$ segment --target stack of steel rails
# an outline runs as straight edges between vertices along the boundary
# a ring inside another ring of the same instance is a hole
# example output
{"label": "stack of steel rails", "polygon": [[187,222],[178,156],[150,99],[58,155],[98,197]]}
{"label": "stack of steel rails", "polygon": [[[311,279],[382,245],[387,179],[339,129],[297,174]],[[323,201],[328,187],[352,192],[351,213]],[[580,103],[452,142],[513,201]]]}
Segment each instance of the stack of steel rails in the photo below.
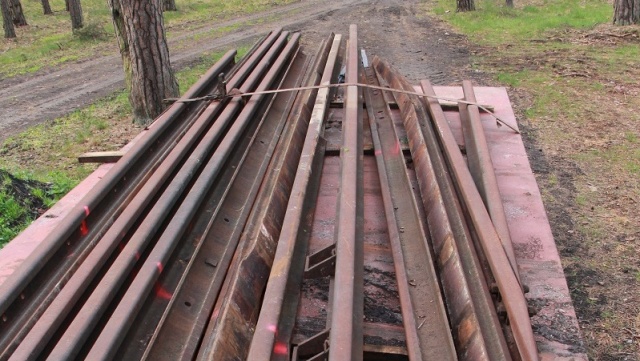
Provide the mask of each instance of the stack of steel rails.
{"label": "stack of steel rails", "polygon": [[[430,83],[424,80],[417,90],[380,58],[369,64],[358,47],[356,26],[351,26],[348,38],[331,34],[311,57],[298,47],[299,35],[276,30],[257,43],[239,63],[234,64],[234,52],[227,53],[205,76],[153,123],[149,130],[75,207],[11,277],[0,286],[0,360],[62,359],[237,360],[402,360],[538,360],[538,355],[517,266],[472,86],[466,81],[459,113],[463,120],[467,159],[462,155]],[[343,68],[345,84],[338,84]]]}

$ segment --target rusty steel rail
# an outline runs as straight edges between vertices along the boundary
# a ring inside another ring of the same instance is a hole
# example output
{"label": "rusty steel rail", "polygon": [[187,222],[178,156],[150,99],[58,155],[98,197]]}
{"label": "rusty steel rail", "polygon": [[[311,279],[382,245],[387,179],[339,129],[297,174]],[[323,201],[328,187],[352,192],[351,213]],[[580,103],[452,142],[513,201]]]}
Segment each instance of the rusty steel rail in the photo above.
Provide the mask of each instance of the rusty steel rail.
{"label": "rusty steel rail", "polygon": [[[145,352],[145,357],[155,358],[165,357],[169,358],[192,357],[196,353],[210,313],[216,301],[228,267],[235,251],[240,233],[250,209],[249,199],[255,196],[255,182],[253,178],[247,179],[243,176],[252,174],[257,178],[264,171],[263,167],[244,150],[248,145],[231,146],[242,133],[237,129],[230,129],[220,146],[235,153],[236,161],[224,165],[225,153],[212,156],[208,164],[210,174],[214,176],[222,170],[230,177],[219,180],[212,194],[207,195],[204,209],[198,212],[198,220],[192,222],[193,226],[181,253],[186,261],[181,264],[176,263],[177,270],[166,275],[166,288],[162,282],[161,287],[171,290],[173,296],[166,307],[158,306],[161,315],[157,327],[150,329],[150,342]],[[249,102],[234,124],[244,127],[246,122],[256,120],[252,114],[256,111],[254,99]],[[271,123],[266,127],[260,126],[260,133],[266,128],[274,132],[277,125]],[[238,169],[245,169],[247,160],[251,161],[251,171],[242,173]],[[254,143],[254,147],[265,145],[270,142],[266,138]],[[297,44],[297,35],[289,46],[292,51]],[[244,194],[237,190],[238,184],[246,187]],[[262,67],[274,61],[261,62]],[[239,98],[239,107],[244,102]],[[197,203],[197,196],[191,199]],[[275,70],[270,75],[272,81]]]}
{"label": "rusty steel rail", "polygon": [[[478,255],[474,248],[473,241],[452,180],[434,130],[430,122],[424,122],[424,133],[428,140],[426,144],[433,155],[432,159],[438,182],[455,241],[451,246],[456,248],[461,268],[453,267],[453,262],[448,262],[445,267],[456,268],[457,272],[464,271],[464,276],[475,312],[478,321],[487,347],[487,356],[491,359],[509,359],[510,357],[507,343],[502,333],[496,309],[489,291],[489,287],[485,280],[489,278],[493,283],[493,278],[483,272],[482,266]],[[431,99],[425,104],[429,111],[429,115],[433,118],[446,121],[441,107],[436,99]],[[429,82],[423,81],[422,86],[426,94],[435,94]],[[461,277],[460,275],[454,276],[454,272],[450,271],[443,275],[443,280],[445,284],[451,281],[448,277]],[[461,301],[463,297],[454,293],[454,300]],[[427,114],[423,117],[427,120]]]}
{"label": "rusty steel rail", "polygon": [[[43,348],[42,343],[40,340],[49,338],[56,328],[40,328],[35,330],[35,332],[39,332],[39,336],[32,337],[31,339],[36,341],[35,344],[31,342],[31,345],[36,345],[30,347],[28,341],[21,344],[22,349],[33,356],[34,350],[41,349]],[[248,56],[249,61],[244,61],[242,62],[244,70],[241,69],[239,76],[234,76],[229,83],[230,86],[236,86],[240,84],[243,79],[248,75],[241,75],[244,74],[248,74],[248,70],[255,66],[255,65],[262,55],[256,53],[256,49],[259,50],[258,48],[254,48]],[[40,320],[42,324],[43,321],[45,325],[57,324],[59,325],[63,318],[70,310],[69,302],[64,302],[64,297],[57,303],[61,312],[55,311],[55,306],[50,313],[52,317],[45,317]],[[186,142],[184,147],[180,148],[179,146],[172,150],[172,152],[169,157],[173,156],[174,161],[180,161],[180,158],[184,156],[185,152],[195,140],[200,139],[197,135],[199,130],[194,132],[190,128],[189,130],[192,134],[187,133],[187,137],[182,137],[182,140]],[[75,287],[86,287],[91,278],[99,267],[96,263],[87,262],[81,265],[85,267],[87,272],[76,273],[74,276],[79,276],[81,278]],[[137,212],[145,213],[145,211],[136,210],[134,207],[124,208],[129,209],[130,215],[124,214],[125,217],[119,219],[124,227],[130,227],[132,223],[134,223],[136,218],[131,216],[138,216]],[[211,108],[203,109],[207,106],[195,105],[188,107],[182,105],[178,105],[178,108],[189,108],[196,110],[195,114],[189,114],[193,119],[200,114],[209,114],[210,117],[219,111],[211,111]],[[146,184],[149,191],[145,194],[154,194],[148,192],[157,192],[158,188],[162,188],[161,184],[164,179],[172,173],[169,173],[161,175],[154,174],[156,180],[155,182],[156,186],[152,185],[155,183]],[[72,290],[72,287],[63,288],[67,295],[67,301],[77,299],[81,293]],[[220,72],[220,64],[216,65],[207,75],[217,80],[217,76]],[[108,256],[98,254],[93,258],[98,262],[104,262]],[[229,59],[233,59],[234,52],[229,52],[223,60],[225,65],[229,63]],[[143,207],[145,203],[154,198],[147,195],[148,199],[143,197],[137,207],[140,207],[141,202]],[[111,250],[119,244],[116,239],[116,242],[111,242],[111,244],[106,246],[107,250]],[[214,86],[208,87],[206,91],[214,91],[216,88],[215,83]],[[202,80],[196,84],[196,89],[200,88],[202,83],[206,82]],[[119,231],[120,235],[115,237],[122,237],[127,231]],[[185,96],[192,96],[188,94],[197,94],[190,90]],[[15,324],[7,322],[4,325],[16,326]],[[12,278],[3,287],[11,284],[11,280],[16,280]],[[17,325],[18,326],[22,326],[24,330],[28,328],[23,324]],[[4,333],[2,337],[8,338],[9,334]],[[57,292],[52,292],[51,297],[55,296]],[[168,166],[165,168],[170,170],[173,166]],[[20,277],[21,273],[17,273],[16,276]],[[61,282],[61,280],[57,278],[56,282]],[[84,226],[89,227],[89,224],[84,224]],[[20,358],[19,354],[14,357]],[[129,217],[133,218],[133,220],[127,219]],[[14,341],[14,346],[18,343]],[[237,73],[234,70],[232,74]],[[34,317],[31,313],[29,316]],[[199,119],[203,119],[202,115]],[[82,288],[78,291],[82,292]],[[103,251],[106,249],[103,246]],[[151,129],[158,129],[154,127]],[[224,66],[222,69],[226,69]],[[2,353],[5,355],[8,353]]]}
{"label": "rusty steel rail", "polygon": [[[147,142],[167,141],[166,150],[159,149],[165,154],[175,141],[168,141],[168,135],[161,134],[161,129],[169,127],[163,123],[175,122],[174,127],[181,123],[176,117],[180,109],[166,112],[157,121],[163,121],[149,130],[149,135],[136,144],[92,192],[90,192],[79,204],[94,204],[94,199],[100,196],[93,193],[101,192],[114,195],[103,200],[105,208],[116,214],[108,214],[97,210],[87,215],[89,205],[83,212],[84,220],[79,223],[86,234],[82,242],[84,247],[63,247],[56,257],[50,259],[39,274],[33,276],[32,284],[40,284],[42,289],[33,289],[29,286],[19,293],[24,297],[11,304],[3,304],[9,322],[2,324],[2,354],[9,352],[20,343],[25,334],[38,319],[60,291],[61,287],[71,278],[76,268],[81,267],[80,261],[90,253],[104,229],[93,235],[92,230],[102,229],[96,224],[112,222],[117,214],[124,211],[124,205],[108,206],[109,202],[130,202],[141,187],[137,184],[150,176],[146,175],[135,176],[136,172],[150,172],[153,168],[146,165],[138,165],[137,161],[144,163],[145,159],[140,159],[141,154],[131,154],[139,152],[144,153],[144,146],[150,148],[154,145]],[[67,227],[67,222],[75,222],[76,216],[72,212],[71,219],[67,218],[44,242],[44,246],[37,249],[13,276],[2,285],[4,298],[12,295],[7,289],[13,287],[27,274],[38,270],[29,262],[45,262],[40,256],[40,251],[44,250],[56,255],[56,251],[51,249],[53,243],[61,240],[67,244],[80,243],[81,234],[74,234],[67,240],[60,238],[60,232]],[[227,68],[235,53],[231,52],[207,75],[214,78],[223,70]],[[128,190],[116,186],[112,187],[111,182],[122,184],[131,183]],[[150,155],[146,160],[152,164],[159,161]],[[203,106],[193,106],[193,111],[201,111]],[[191,115],[187,120],[191,123],[196,119]],[[12,316],[15,312],[18,316],[15,320]],[[179,133],[184,134],[184,129],[180,128]],[[92,217],[105,219],[88,219]],[[59,317],[57,311],[54,317]],[[199,84],[206,83],[202,80]],[[210,87],[205,91],[210,91]]]}
{"label": "rusty steel rail", "polygon": [[[394,94],[403,116],[403,120],[408,136],[412,158],[416,168],[416,175],[423,204],[427,211],[426,216],[439,268],[444,292],[457,347],[460,359],[471,360],[501,360],[510,359],[505,341],[501,334],[495,310],[492,305],[487,287],[481,287],[482,279],[467,234],[461,226],[462,219],[458,212],[457,201],[451,191],[451,187],[440,150],[426,112],[419,99],[398,93]],[[412,86],[386,63],[376,57],[374,64],[379,73],[391,87],[412,91]]]}
{"label": "rusty steel rail", "polygon": [[[186,131],[197,118],[193,116],[204,109],[204,104],[182,105],[175,104],[162,114],[154,123],[145,136],[134,145],[91,192],[87,194],[61,223],[0,287],[0,313],[6,317],[7,321],[0,324],[0,355],[12,352],[20,341],[41,315],[98,241],[106,229],[125,208],[124,204],[131,201],[149,175],[169,153],[177,141],[182,138]],[[206,94],[216,87],[218,74],[230,71],[236,51],[230,51],[197,82],[184,96],[189,97],[199,94]]]}
{"label": "rusty steel rail", "polygon": [[[104,237],[107,227],[113,227],[113,222],[120,221],[121,227],[131,227],[139,215],[144,213],[144,208],[153,199],[152,194],[160,189],[163,181],[170,176],[169,172],[151,179],[153,170],[159,167],[161,162],[177,164],[198,138],[198,131],[193,132],[194,125],[198,128],[197,120],[199,113],[208,112],[207,103],[187,105],[174,104],[156,120],[147,133],[114,167],[97,186],[80,201],[83,215],[77,228],[81,231],[73,233],[64,240],[64,229],[75,226],[77,219],[73,212],[45,240],[13,276],[2,285],[4,297],[9,297],[12,291],[5,291],[25,278],[25,274],[37,272],[30,260],[42,263],[41,250],[48,256],[55,253],[52,247],[61,242],[73,246],[59,251],[60,255],[49,259],[41,272],[30,283],[40,286],[34,295],[28,287],[20,293],[24,298],[10,305],[4,313],[11,322],[4,323],[1,327],[11,327],[12,331],[4,329],[2,333],[2,345],[7,345],[9,340],[13,340],[0,354],[7,354],[17,345],[42,314],[51,302],[56,302],[58,310],[53,307],[49,317],[44,317],[42,322],[58,326],[69,310],[69,304],[80,297],[82,290],[99,269],[99,263],[105,262],[109,255],[99,254],[92,262],[84,259],[94,253],[93,248],[102,245],[102,251],[110,252],[119,243],[115,241],[105,247]],[[232,77],[229,85],[238,86],[247,77],[250,66],[237,67],[231,71],[235,51],[230,51],[183,96],[188,97],[212,92],[216,89],[219,73],[228,72]],[[60,290],[71,277],[80,274],[85,280],[65,288],[66,296],[54,300]],[[55,327],[43,326],[32,339],[48,338]],[[257,61],[256,45],[239,65]],[[42,346],[28,346],[29,342],[24,342],[24,350],[33,350]],[[145,181],[157,186],[146,186],[146,191],[141,191]],[[17,312],[20,318],[13,320],[10,315]],[[86,271],[76,272],[77,267],[84,267]],[[257,46],[269,40],[265,37]],[[165,167],[171,171],[176,165]],[[129,188],[121,188],[122,183]],[[118,219],[121,212],[126,212]],[[134,202],[135,197],[141,200]]]}
{"label": "rusty steel rail", "polygon": [[[520,277],[503,204],[498,187],[497,180],[480,117],[478,106],[459,103],[459,109],[466,149],[467,161],[471,174],[493,222],[503,247],[516,276],[520,282]],[[462,86],[465,100],[469,102],[477,102],[471,81],[463,81]]]}
{"label": "rusty steel rail", "polygon": [[[473,228],[483,253],[487,260],[497,284],[501,298],[504,303],[520,357],[524,360],[538,360],[538,355],[529,316],[527,303],[519,283],[500,240],[464,160],[447,122],[443,117],[434,117],[430,119],[434,126],[461,199],[461,204],[469,216],[470,222],[470,228]],[[423,82],[423,92],[428,90],[428,84]]]}
{"label": "rusty steel rail", "polygon": [[[493,173],[483,176],[491,167],[476,105],[459,106],[472,171],[467,168],[430,83],[422,81],[422,92],[432,97],[418,98],[413,86],[381,59],[362,65],[357,26],[351,25],[346,46],[341,35],[330,35],[311,57],[299,45],[300,35],[276,29],[259,41],[237,65],[231,50],[182,98],[194,101],[174,103],[56,229],[13,276],[0,286],[0,360],[71,359],[112,360],[422,360],[537,360],[537,352],[512,250],[502,243],[507,225]],[[466,81],[463,86],[466,101],[475,102],[474,91]],[[215,97],[235,88],[244,96]]]}
{"label": "rusty steel rail", "polygon": [[[315,92],[311,91],[289,93],[289,100],[294,102],[291,112],[274,112],[274,116],[279,115],[285,123],[281,139],[275,145],[273,161],[269,163],[266,177],[254,204],[238,247],[238,251],[228,273],[223,289],[225,293],[218,302],[211,316],[208,328],[199,352],[198,358],[213,360],[235,357],[244,360],[249,352],[249,347],[239,347],[250,343],[256,329],[257,319],[260,311],[262,291],[267,283],[266,277],[254,277],[255,274],[267,274],[273,260],[273,256],[285,213],[287,195],[290,194],[296,167],[300,158],[300,151],[303,141],[303,130],[309,122]],[[319,50],[313,65],[309,69],[307,59],[291,70],[304,78],[304,84],[315,85],[320,81],[321,71],[328,54],[328,44],[325,40]],[[297,80],[282,84],[282,89],[298,83]],[[283,104],[275,98],[274,105]],[[280,93],[277,98],[283,97],[287,93]],[[281,332],[282,337],[287,333]]]}
{"label": "rusty steel rail", "polygon": [[[308,230],[311,212],[314,204],[322,164],[320,160],[324,154],[322,133],[324,129],[325,113],[329,103],[329,88],[323,88],[317,92],[301,152],[300,159],[291,192],[291,197],[288,202],[282,228],[273,260],[274,266],[270,273],[264,296],[264,300],[248,353],[247,360],[271,360],[273,352],[289,354],[289,336],[291,331],[286,328],[292,327],[290,311],[298,300],[298,293],[292,290],[299,290],[305,265],[304,260],[307,252]],[[329,84],[333,77],[342,37],[338,35],[329,39],[327,43],[330,47],[320,84]],[[289,310],[285,309],[289,305]]]}
{"label": "rusty steel rail", "polygon": [[[131,325],[131,320],[140,309],[144,300],[153,287],[174,249],[177,242],[182,236],[213,182],[219,176],[222,167],[249,124],[264,97],[259,95],[250,98],[219,144],[217,150],[209,159],[199,178],[190,190],[157,242],[143,265],[139,268],[135,279],[129,287],[128,291],[122,296],[123,300],[113,312],[88,354],[86,359],[110,359],[115,353]],[[297,49],[299,34],[294,34],[280,54],[256,89],[261,90],[268,89],[277,76]],[[289,34],[283,31],[279,39],[286,39]],[[235,102],[242,102],[242,99],[231,100],[230,106]],[[279,45],[273,48],[279,52]]]}
{"label": "rusty steel rail", "polygon": [[[88,331],[94,329],[99,323],[103,313],[106,312],[121,285],[125,284],[127,278],[138,262],[147,251],[149,245],[156,242],[162,227],[159,227],[172,210],[189,186],[193,177],[198,174],[198,170],[210,151],[219,141],[233,116],[241,108],[238,100],[229,102],[195,149],[172,180],[153,207],[128,241],[98,285],[75,316],[49,355],[50,359],[67,359],[74,356],[78,353],[85,342],[91,335]],[[284,44],[286,36],[274,32],[276,39],[265,56],[273,58]],[[248,90],[253,88],[260,79],[265,67],[254,69],[253,73],[241,87]],[[156,269],[164,267],[153,264]],[[229,151],[223,149],[221,153]]]}
{"label": "rusty steel rail", "polygon": [[[409,360],[457,360],[456,352],[435,268],[433,252],[413,193],[398,135],[391,118],[390,111],[381,90],[366,89],[365,97],[382,191],[382,193],[399,292]],[[415,137],[420,132],[414,127],[407,129],[417,173],[424,170],[419,165],[423,162],[415,156],[420,154],[429,158],[423,146],[421,153],[415,153],[418,146],[425,144],[416,142]],[[370,85],[379,85],[374,69],[366,68],[367,80]],[[398,99],[398,103],[406,109],[403,99]],[[427,216],[434,214],[434,210],[428,210]],[[408,116],[403,113],[403,119],[407,120]],[[377,58],[373,62],[374,67],[377,62]],[[414,115],[412,124],[416,124]]]}
{"label": "rusty steel rail", "polygon": [[[171,169],[182,162],[195,143],[202,137],[202,133],[209,127],[214,117],[222,110],[222,104],[213,104],[201,112],[198,118],[164,161],[161,169],[167,170],[154,172],[133,199],[126,207],[120,217],[115,220],[110,229],[105,232],[100,241],[91,252],[35,325],[33,329],[21,343],[15,353],[15,357],[38,354],[42,350],[56,328],[60,326],[64,319],[71,310],[70,306],[78,300],[108,259],[110,254],[120,245],[127,233],[135,224],[138,218],[146,213],[145,207],[157,206],[157,202],[151,203],[155,194],[160,191],[173,172]],[[232,86],[239,84],[251,67],[261,56],[262,50],[258,49],[256,56],[248,57],[249,61],[240,71],[239,76],[235,76],[228,82]],[[268,38],[263,45],[272,43]],[[211,74],[217,76],[218,72]],[[164,214],[159,212],[159,217]]]}
{"label": "rusty steel rail", "polygon": [[[402,94],[394,94],[403,114],[403,119],[408,136],[423,205],[428,210],[427,219],[440,270],[445,296],[458,350],[464,351],[459,354],[461,359],[475,360],[488,359],[493,360],[508,359],[508,352],[504,339],[500,334],[500,328],[497,322],[496,312],[492,305],[487,287],[477,284],[482,282],[473,251],[469,244],[467,233],[461,223],[463,221],[458,212],[457,201],[452,195],[448,177],[434,134],[428,122],[428,116],[418,99]],[[392,71],[389,65],[376,59],[377,68],[392,87],[411,91],[412,86],[398,74]]]}
{"label": "rusty steel rail", "polygon": [[[331,311],[329,341],[329,360],[362,360],[363,344],[362,324],[363,320],[363,213],[362,129],[363,127],[361,90],[356,86],[348,86],[346,91],[345,118],[342,125],[343,144],[340,151],[341,166],[340,191],[338,196],[335,252],[336,256],[335,274],[333,278],[333,292],[329,307]],[[346,72],[346,82],[355,83],[360,79],[360,61],[357,37],[357,29],[355,25],[350,25]]]}

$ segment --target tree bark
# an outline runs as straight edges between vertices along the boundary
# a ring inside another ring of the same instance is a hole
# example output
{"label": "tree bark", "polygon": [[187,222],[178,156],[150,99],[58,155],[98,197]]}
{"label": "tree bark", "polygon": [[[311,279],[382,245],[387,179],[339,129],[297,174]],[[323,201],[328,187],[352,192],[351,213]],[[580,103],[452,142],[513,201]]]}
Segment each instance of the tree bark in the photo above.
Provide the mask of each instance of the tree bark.
{"label": "tree bark", "polygon": [[83,16],[81,4],[80,0],[68,0],[69,11],[71,19],[72,29],[73,30],[79,29],[83,27]]}
{"label": "tree bark", "polygon": [[614,10],[613,23],[617,25],[629,25],[638,23],[640,20],[640,0],[614,0]]}
{"label": "tree bark", "polygon": [[24,14],[20,0],[9,0],[9,7],[12,14],[13,24],[16,26],[24,26],[28,25],[25,17]]}
{"label": "tree bark", "polygon": [[11,12],[8,2],[8,0],[0,0],[0,5],[2,14],[4,31],[4,38],[16,38],[16,35]]}
{"label": "tree bark", "polygon": [[69,1],[71,0],[65,0],[65,9],[66,11],[70,11],[70,6]]}
{"label": "tree bark", "polygon": [[162,112],[165,107],[164,99],[177,97],[179,93],[178,85],[171,68],[168,48],[164,31],[162,13],[163,5],[162,0],[109,0],[112,11],[114,25],[124,65],[126,83],[130,93],[129,97],[133,110],[135,123],[147,124]]}
{"label": "tree bark", "polygon": [[163,7],[164,11],[177,11],[175,0],[163,0]]}
{"label": "tree bark", "polygon": [[506,0],[506,4],[508,7],[512,7],[514,6],[513,1],[514,0]]}
{"label": "tree bark", "polygon": [[457,12],[475,11],[475,7],[474,0],[457,0]]}
{"label": "tree bark", "polygon": [[53,13],[53,12],[50,5],[49,0],[41,0],[41,1],[43,8],[44,15],[52,15]]}
{"label": "tree bark", "polygon": [[112,17],[117,40],[123,64],[126,89],[131,90],[131,60],[129,48],[129,43],[127,39],[124,20],[120,6],[120,0],[108,0],[109,5],[112,13]]}

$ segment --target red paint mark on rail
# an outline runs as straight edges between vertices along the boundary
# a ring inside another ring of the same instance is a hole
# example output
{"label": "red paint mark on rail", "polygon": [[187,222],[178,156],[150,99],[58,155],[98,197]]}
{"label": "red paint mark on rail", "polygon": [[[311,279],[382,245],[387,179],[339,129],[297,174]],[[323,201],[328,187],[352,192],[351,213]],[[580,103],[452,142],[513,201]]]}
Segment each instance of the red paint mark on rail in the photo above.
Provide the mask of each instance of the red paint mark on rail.
{"label": "red paint mark on rail", "polygon": [[288,353],[288,345],[282,342],[277,342],[274,346],[273,353],[277,355],[287,355]]}
{"label": "red paint mark on rail", "polygon": [[89,232],[89,229],[87,225],[86,220],[83,220],[81,223],[80,228],[80,232],[82,236],[86,236]]}
{"label": "red paint mark on rail", "polygon": [[154,286],[156,297],[165,300],[170,300],[172,297],[172,293],[168,292],[161,284],[157,283]]}

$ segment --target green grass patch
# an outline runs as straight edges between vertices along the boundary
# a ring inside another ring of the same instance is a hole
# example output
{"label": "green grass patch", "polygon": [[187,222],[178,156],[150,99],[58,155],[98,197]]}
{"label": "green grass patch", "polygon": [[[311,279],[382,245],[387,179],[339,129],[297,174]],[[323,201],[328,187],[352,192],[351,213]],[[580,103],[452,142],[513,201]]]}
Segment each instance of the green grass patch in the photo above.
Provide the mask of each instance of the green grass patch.
{"label": "green grass patch", "polygon": [[514,87],[520,86],[522,80],[527,78],[528,71],[523,71],[521,72],[512,73],[510,72],[501,72],[496,76],[497,80],[504,84]]}
{"label": "green grass patch", "polygon": [[[572,28],[589,28],[601,23],[609,21],[612,11],[609,2],[598,0],[545,0],[539,5],[527,5],[523,7],[510,8],[504,5],[504,1],[476,1],[477,12],[455,13],[456,3],[446,0],[438,0],[433,10],[434,13],[439,15],[476,41],[494,45],[505,43],[514,43],[525,40],[535,39],[551,29]],[[516,7],[519,1],[515,0]]]}
{"label": "green grass patch", "polygon": [[[42,12],[42,7],[39,1],[23,1],[22,4],[29,26],[16,28],[17,38],[12,40],[2,39],[0,46],[0,76],[7,77],[36,72],[44,68],[49,68],[65,63],[83,60],[109,53],[114,54],[118,52],[108,3],[103,0],[82,0],[85,27],[72,33],[69,14],[65,10],[64,0],[50,0],[54,14],[45,16]],[[262,11],[280,5],[292,2],[294,0],[250,0],[246,1],[202,0],[177,0],[178,12],[164,12],[165,25],[169,38],[187,30],[201,27],[238,16]],[[233,30],[229,27],[226,31]]]}
{"label": "green grass patch", "polygon": [[[605,29],[591,37],[587,33],[602,25],[609,23],[612,15],[612,5],[606,0],[549,0],[516,2],[516,8],[508,8],[502,0],[476,1],[477,12],[455,13],[455,2],[438,0],[431,10],[483,48],[474,61],[477,67],[489,73],[493,73],[496,80],[503,84],[524,89],[533,96],[533,103],[525,112],[527,118],[540,126],[549,127],[549,138],[559,142],[568,141],[573,135],[569,128],[601,122],[606,124],[607,108],[615,111],[616,105],[611,100],[613,92],[625,95],[618,103],[627,102],[635,97],[626,96],[637,92],[637,71],[640,67],[640,48],[633,42],[618,42],[618,38],[604,39],[611,30]],[[635,172],[635,161],[624,161],[624,166],[619,167]],[[633,123],[628,123],[620,130],[627,131],[633,127]],[[554,128],[550,121],[560,125]]]}
{"label": "green grass patch", "polygon": [[637,178],[640,174],[640,150],[636,143],[636,137],[634,133],[632,141],[626,141],[621,144],[615,146],[611,146],[604,149],[594,149],[587,151],[581,152],[573,156],[576,161],[591,168],[596,167],[606,174],[614,174],[618,177],[624,175],[632,179]]}

